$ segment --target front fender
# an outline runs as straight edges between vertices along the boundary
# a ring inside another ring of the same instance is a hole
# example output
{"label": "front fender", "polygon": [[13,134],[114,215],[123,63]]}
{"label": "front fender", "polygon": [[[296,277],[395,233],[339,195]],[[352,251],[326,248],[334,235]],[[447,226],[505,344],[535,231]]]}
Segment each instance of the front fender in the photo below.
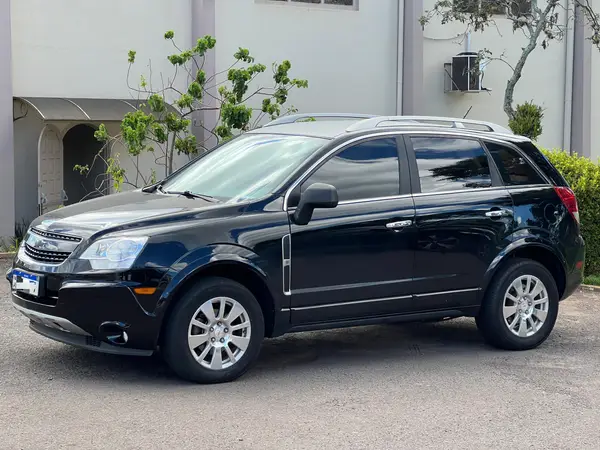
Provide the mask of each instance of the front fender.
{"label": "front fender", "polygon": [[530,247],[535,247],[543,249],[552,253],[559,261],[566,274],[566,261],[563,255],[557,251],[550,238],[542,235],[529,232],[524,233],[522,229],[519,233],[514,236],[512,242],[501,251],[494,259],[489,266],[484,276],[480,292],[482,298],[484,294],[495,275],[498,269],[507,259],[512,257],[519,250]]}
{"label": "front fender", "polygon": [[256,263],[258,255],[249,249],[240,245],[230,244],[216,244],[200,248],[192,251],[185,255],[173,264],[165,274],[161,283],[164,287],[157,306],[161,307],[172,299],[178,287],[182,285],[192,278],[200,271],[210,265],[221,262],[234,262],[243,264],[265,279],[268,278],[266,274]]}

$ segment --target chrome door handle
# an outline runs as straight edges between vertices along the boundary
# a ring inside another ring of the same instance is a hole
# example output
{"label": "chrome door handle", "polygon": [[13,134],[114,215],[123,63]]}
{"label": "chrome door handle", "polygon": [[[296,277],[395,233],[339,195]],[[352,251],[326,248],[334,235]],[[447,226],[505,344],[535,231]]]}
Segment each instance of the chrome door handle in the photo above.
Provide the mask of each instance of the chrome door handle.
{"label": "chrome door handle", "polygon": [[486,217],[497,218],[502,217],[510,215],[510,211],[503,209],[499,209],[497,210],[492,210],[485,213]]}
{"label": "chrome door handle", "polygon": [[413,221],[411,220],[405,220],[403,221],[394,222],[388,223],[386,224],[386,228],[391,229],[399,229],[407,227],[412,225]]}

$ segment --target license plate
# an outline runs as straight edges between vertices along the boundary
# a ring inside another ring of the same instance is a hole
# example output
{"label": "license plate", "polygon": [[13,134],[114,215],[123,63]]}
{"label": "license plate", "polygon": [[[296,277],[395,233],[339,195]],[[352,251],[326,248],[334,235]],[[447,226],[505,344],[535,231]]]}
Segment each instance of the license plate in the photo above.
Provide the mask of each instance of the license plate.
{"label": "license plate", "polygon": [[12,275],[12,289],[16,291],[26,293],[33,296],[39,296],[40,276],[29,273],[24,271],[18,270],[13,270]]}

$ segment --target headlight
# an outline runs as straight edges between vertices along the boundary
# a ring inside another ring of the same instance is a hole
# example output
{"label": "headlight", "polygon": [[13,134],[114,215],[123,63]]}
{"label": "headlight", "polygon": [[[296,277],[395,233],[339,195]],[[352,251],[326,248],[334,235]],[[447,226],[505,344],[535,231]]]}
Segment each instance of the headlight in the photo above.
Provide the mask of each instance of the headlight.
{"label": "headlight", "polygon": [[148,239],[147,237],[134,237],[130,238],[109,238],[101,239],[91,244],[78,259],[89,261],[92,269],[101,270],[125,270],[130,268],[143,249]]}

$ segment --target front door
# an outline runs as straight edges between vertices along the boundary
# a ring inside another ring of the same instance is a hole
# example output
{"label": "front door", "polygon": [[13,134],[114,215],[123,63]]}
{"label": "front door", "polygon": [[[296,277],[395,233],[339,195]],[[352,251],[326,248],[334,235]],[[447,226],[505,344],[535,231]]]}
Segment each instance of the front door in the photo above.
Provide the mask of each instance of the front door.
{"label": "front door", "polygon": [[404,310],[411,301],[413,266],[413,246],[415,241],[414,212],[413,200],[408,191],[410,187],[405,154],[401,138],[390,137],[369,140],[350,145],[333,156],[314,172],[301,186],[301,192],[315,182],[331,184],[338,190],[339,204],[335,209],[315,210],[309,225],[291,225],[291,321],[295,325],[395,314]]}
{"label": "front door", "polygon": [[62,205],[64,197],[63,190],[63,146],[61,137],[55,127],[46,125],[42,131],[39,142],[39,190],[41,210],[42,214],[46,213],[55,209]]}
{"label": "front door", "polygon": [[484,275],[501,248],[505,248],[513,227],[513,203],[510,193],[503,185],[494,164],[479,140],[449,136],[432,136],[420,135],[406,138],[412,166],[418,170],[416,191],[421,191],[414,194],[416,212],[417,242],[415,253],[415,300],[432,309],[457,308],[475,305]]}

